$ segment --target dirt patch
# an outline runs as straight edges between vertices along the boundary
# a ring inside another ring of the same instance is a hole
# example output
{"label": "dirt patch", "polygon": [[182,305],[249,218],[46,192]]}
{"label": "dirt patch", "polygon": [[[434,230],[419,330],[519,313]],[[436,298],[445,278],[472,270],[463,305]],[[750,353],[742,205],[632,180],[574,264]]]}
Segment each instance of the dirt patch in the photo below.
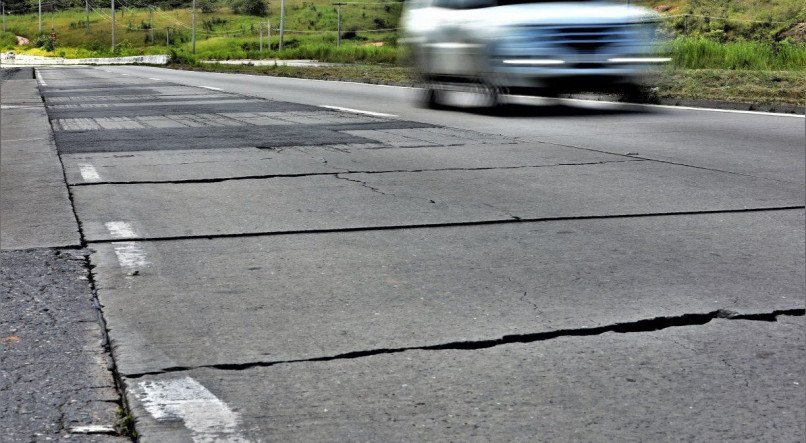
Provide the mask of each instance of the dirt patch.
{"label": "dirt patch", "polygon": [[793,42],[798,43],[806,43],[806,22],[801,22],[785,30],[780,32],[776,35],[775,39],[779,41],[783,40],[788,39]]}

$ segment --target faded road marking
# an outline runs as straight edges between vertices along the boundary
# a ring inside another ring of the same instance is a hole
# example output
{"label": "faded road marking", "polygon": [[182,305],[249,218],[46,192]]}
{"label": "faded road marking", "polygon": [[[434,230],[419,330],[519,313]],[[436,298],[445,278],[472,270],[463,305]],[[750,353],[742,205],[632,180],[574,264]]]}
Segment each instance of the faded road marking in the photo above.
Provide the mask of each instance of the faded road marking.
{"label": "faded road marking", "polygon": [[361,110],[355,109],[336,106],[320,105],[320,107],[330,109],[353,113],[368,115],[378,117],[387,117],[391,118],[398,117],[397,115],[383,113],[370,111]]}
{"label": "faded road marking", "polygon": [[80,173],[85,182],[96,182],[101,180],[100,176],[94,166],[87,164],[79,164]]}
{"label": "faded road marking", "polygon": [[114,242],[112,244],[120,266],[133,272],[145,267],[149,262],[147,261],[145,253],[136,242]]}
{"label": "faded road marking", "polygon": [[133,238],[137,237],[130,223],[122,221],[111,221],[104,224],[114,238]]}
{"label": "faded road marking", "polygon": [[218,398],[193,378],[185,376],[181,378],[162,381],[142,381],[138,383],[135,394],[144,407],[158,422],[174,422],[181,421],[190,432],[193,442],[248,442],[238,429],[241,420],[239,414],[230,409],[228,405]]}
{"label": "faded road marking", "polygon": [[220,88],[208,86],[198,86],[201,88],[217,91],[222,91],[222,89]]}
{"label": "faded road marking", "polygon": [[[124,242],[113,242],[112,244],[120,266],[130,271],[132,275],[136,275],[137,271],[149,264],[146,258],[146,254],[136,242],[130,241]],[[137,235],[130,223],[122,221],[111,221],[104,224],[113,237],[119,239],[137,238]]]}
{"label": "faded road marking", "polygon": [[36,78],[42,86],[48,86],[41,75],[40,71],[37,69],[35,69],[35,74]]}
{"label": "faded road marking", "polygon": [[157,81],[161,81],[161,79],[157,78],[148,78],[151,80]]}

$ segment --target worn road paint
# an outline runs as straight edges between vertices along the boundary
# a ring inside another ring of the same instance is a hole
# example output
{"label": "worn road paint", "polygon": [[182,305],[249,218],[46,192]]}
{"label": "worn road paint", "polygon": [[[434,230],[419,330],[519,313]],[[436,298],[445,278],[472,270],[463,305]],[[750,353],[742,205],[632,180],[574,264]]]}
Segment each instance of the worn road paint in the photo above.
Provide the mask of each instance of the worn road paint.
{"label": "worn road paint", "polygon": [[222,89],[220,88],[208,86],[198,86],[201,88],[217,91],[222,91]]}
{"label": "worn road paint", "polygon": [[111,221],[104,224],[114,238],[133,238],[137,237],[136,233],[130,223],[122,221]]}
{"label": "worn road paint", "polygon": [[96,182],[101,180],[100,176],[94,166],[87,164],[80,164],[79,167],[81,175],[85,182]]}
{"label": "worn road paint", "polygon": [[157,81],[161,81],[161,79],[157,78],[150,77],[149,79],[152,80]]}
{"label": "worn road paint", "polygon": [[86,434],[106,434],[115,435],[116,433],[114,426],[108,425],[87,425],[83,426],[77,426],[69,428],[69,433]]}
{"label": "worn road paint", "polygon": [[336,106],[320,105],[320,107],[330,109],[342,111],[352,113],[361,114],[379,117],[391,117],[389,118],[399,117],[396,115],[383,113],[370,111],[361,110],[355,109]]}
{"label": "worn road paint", "polygon": [[40,72],[37,68],[35,71],[35,73],[36,79],[39,81],[40,85],[44,86],[48,86],[47,84],[42,77]]}
{"label": "worn road paint", "polygon": [[202,385],[191,377],[186,376],[181,378],[158,381],[142,381],[138,383],[135,394],[143,406],[158,422],[174,422],[181,421],[190,432],[192,440],[197,443],[206,442],[248,442],[238,429],[241,421],[239,414],[230,409],[228,405],[219,399]]}
{"label": "worn road paint", "polygon": [[146,260],[146,255],[145,253],[136,242],[114,242],[112,244],[119,263],[121,267],[130,271],[131,272],[138,271],[150,263]]}

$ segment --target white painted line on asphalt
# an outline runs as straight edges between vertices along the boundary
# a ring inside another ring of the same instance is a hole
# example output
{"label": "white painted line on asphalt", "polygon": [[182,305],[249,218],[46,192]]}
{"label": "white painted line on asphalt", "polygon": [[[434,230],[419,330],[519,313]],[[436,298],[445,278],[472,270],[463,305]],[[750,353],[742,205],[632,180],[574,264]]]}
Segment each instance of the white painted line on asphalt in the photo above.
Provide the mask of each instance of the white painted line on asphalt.
{"label": "white painted line on asphalt", "polygon": [[49,140],[49,138],[22,138],[24,139],[19,139],[3,140],[3,142],[9,143],[14,142],[33,141],[45,140]]}
{"label": "white painted line on asphalt", "polygon": [[135,394],[146,410],[159,422],[181,422],[190,432],[193,442],[211,442],[215,441],[230,442],[244,442],[248,441],[238,429],[241,421],[240,415],[232,410],[227,404],[218,398],[202,385],[191,377],[186,376],[177,379],[154,381],[142,381],[138,383]]}
{"label": "white painted line on asphalt", "polygon": [[146,254],[139,246],[136,242],[114,242],[112,244],[120,266],[131,271],[137,271],[141,268],[145,267],[149,263],[146,258]]}
{"label": "white painted line on asphalt", "polygon": [[39,82],[42,86],[47,86],[47,84],[42,77],[40,71],[37,69],[35,69],[36,77]]}
{"label": "white painted line on asphalt", "polygon": [[115,434],[116,432],[114,426],[108,425],[86,425],[82,426],[77,426],[69,428],[68,431],[71,433],[86,434]]}
{"label": "white painted line on asphalt", "polygon": [[150,77],[149,79],[155,81],[160,81],[162,80],[158,78],[154,78]]}
{"label": "white painted line on asphalt", "polygon": [[122,221],[111,221],[104,224],[114,238],[133,238],[137,237],[136,233],[130,223]]}
{"label": "white painted line on asphalt", "polygon": [[787,117],[804,118],[806,116],[798,114],[779,113],[760,111],[738,110],[710,108],[705,108],[685,106],[650,104],[643,104],[623,102],[601,101],[597,100],[566,98],[554,98],[536,97],[520,95],[510,95],[507,97],[526,100],[527,102],[531,100],[548,100],[554,103],[580,103],[589,105],[628,108],[656,108],[676,110],[685,110],[726,113],[761,115],[781,117]]}
{"label": "white painted line on asphalt", "polygon": [[198,87],[203,88],[216,91],[224,91],[220,88],[208,86],[200,86]]}
{"label": "white painted line on asphalt", "polygon": [[391,114],[377,112],[369,111],[355,109],[336,106],[323,105],[319,105],[319,107],[346,112],[373,116],[382,117],[388,117],[392,118],[399,116]]}
{"label": "white painted line on asphalt", "polygon": [[94,166],[87,164],[79,164],[80,173],[85,182],[96,182],[101,180],[100,176]]}

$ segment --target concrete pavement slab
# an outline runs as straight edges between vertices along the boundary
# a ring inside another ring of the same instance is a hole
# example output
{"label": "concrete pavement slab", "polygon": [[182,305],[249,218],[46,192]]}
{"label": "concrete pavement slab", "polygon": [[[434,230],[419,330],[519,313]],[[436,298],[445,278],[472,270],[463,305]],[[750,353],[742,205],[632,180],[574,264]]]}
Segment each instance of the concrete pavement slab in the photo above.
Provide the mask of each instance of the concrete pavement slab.
{"label": "concrete pavement slab", "polygon": [[571,328],[591,327],[651,318],[730,309],[745,313],[804,308],[804,210],[767,212],[567,221],[483,226],[155,242],[122,242],[93,245],[93,270],[121,372],[126,375],[183,366],[312,358],[370,349],[417,346]]}
{"label": "concrete pavement slab", "polygon": [[[63,154],[62,158],[69,183],[118,182],[209,180],[255,176],[320,174],[326,173],[437,170],[451,169],[514,168],[631,160],[620,156],[575,150],[542,144],[495,144],[479,145],[471,142],[460,146],[448,146],[441,149],[370,149],[383,146],[376,143],[359,144],[291,147],[269,151],[253,148],[198,150],[139,151],[105,153]],[[90,167],[96,171],[97,177],[83,174]]]}
{"label": "concrete pavement slab", "polygon": [[[806,351],[803,344],[803,317],[780,317],[778,322],[716,319],[705,325],[670,328],[653,332],[611,333],[586,337],[560,337],[550,340],[473,350],[410,351],[320,362],[301,362],[226,370],[200,369],[128,380],[129,396],[138,417],[137,426],[143,442],[178,441],[201,437],[288,441],[662,441],[800,441],[804,440],[803,398],[806,393]],[[194,411],[182,405],[193,401],[208,406],[210,428],[199,428]],[[177,397],[176,386],[193,386],[182,398]]]}
{"label": "concrete pavement slab", "polygon": [[36,94],[36,80],[8,80],[3,82],[2,95],[3,106],[0,132],[3,136],[0,140],[0,178],[0,248],[5,249],[23,249],[27,248],[77,246],[81,244],[77,222],[73,212],[61,166],[52,137],[52,132],[42,103]]}
{"label": "concrete pavement slab", "polygon": [[106,241],[118,238],[107,229],[107,223],[119,221],[133,224],[133,238],[149,238],[349,229],[372,227],[457,223],[526,219],[723,210],[803,205],[803,186],[743,176],[648,162],[625,162],[514,169],[372,174],[341,174],[334,176],[286,177],[204,183],[102,185],[73,188],[74,201],[87,241]]}

